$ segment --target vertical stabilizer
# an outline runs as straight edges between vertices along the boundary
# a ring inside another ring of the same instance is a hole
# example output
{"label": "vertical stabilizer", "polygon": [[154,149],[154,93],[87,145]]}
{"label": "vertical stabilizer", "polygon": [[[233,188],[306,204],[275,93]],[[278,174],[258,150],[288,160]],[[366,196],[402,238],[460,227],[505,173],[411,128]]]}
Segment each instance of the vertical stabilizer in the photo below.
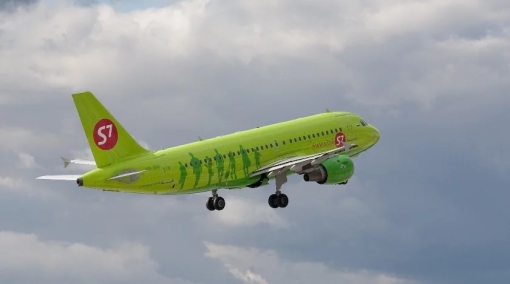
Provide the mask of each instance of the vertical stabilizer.
{"label": "vertical stabilizer", "polygon": [[90,92],[84,92],[72,95],[78,113],[86,136],[97,166],[99,168],[110,165],[124,159],[150,153],[150,151],[141,146],[110,113],[94,95]]}

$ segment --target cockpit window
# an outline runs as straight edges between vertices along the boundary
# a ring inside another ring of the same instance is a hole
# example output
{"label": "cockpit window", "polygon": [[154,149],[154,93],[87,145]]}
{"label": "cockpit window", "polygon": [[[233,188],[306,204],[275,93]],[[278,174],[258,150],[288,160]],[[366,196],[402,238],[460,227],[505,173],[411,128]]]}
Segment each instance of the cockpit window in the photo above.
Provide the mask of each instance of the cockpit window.
{"label": "cockpit window", "polygon": [[362,126],[367,126],[368,125],[362,118],[360,122]]}

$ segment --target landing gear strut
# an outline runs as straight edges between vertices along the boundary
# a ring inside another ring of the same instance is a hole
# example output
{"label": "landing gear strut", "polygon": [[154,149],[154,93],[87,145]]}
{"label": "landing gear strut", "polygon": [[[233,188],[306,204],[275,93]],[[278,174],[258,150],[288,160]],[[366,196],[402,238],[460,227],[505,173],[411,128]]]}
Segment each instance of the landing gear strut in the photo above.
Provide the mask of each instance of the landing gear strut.
{"label": "landing gear strut", "polygon": [[213,196],[208,198],[207,203],[206,201],[206,206],[208,210],[212,211],[216,210],[220,211],[224,209],[226,204],[224,198],[223,198],[217,194],[217,190],[212,190]]}
{"label": "landing gear strut", "polygon": [[281,186],[285,183],[287,182],[287,178],[286,173],[282,171],[275,176],[276,187],[276,191],[275,194],[270,195],[268,199],[268,203],[271,208],[284,208],[288,206],[289,200],[286,194],[281,193]]}

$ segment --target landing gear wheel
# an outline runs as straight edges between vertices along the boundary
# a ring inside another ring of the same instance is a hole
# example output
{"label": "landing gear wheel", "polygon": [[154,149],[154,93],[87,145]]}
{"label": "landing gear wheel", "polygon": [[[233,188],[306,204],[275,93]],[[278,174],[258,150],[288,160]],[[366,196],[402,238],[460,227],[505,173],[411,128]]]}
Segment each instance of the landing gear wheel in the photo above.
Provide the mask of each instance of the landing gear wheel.
{"label": "landing gear wheel", "polygon": [[219,196],[214,199],[214,208],[219,211],[220,211],[224,209],[226,204],[225,205],[225,201],[224,198],[223,198]]}
{"label": "landing gear wheel", "polygon": [[215,210],[214,201],[213,197],[209,197],[206,203],[206,206],[208,210],[213,211]]}
{"label": "landing gear wheel", "polygon": [[271,194],[273,195],[270,195],[268,199],[268,203],[271,208],[277,208],[279,207],[278,196],[275,194]]}
{"label": "landing gear wheel", "polygon": [[283,208],[287,207],[287,206],[289,202],[289,201],[288,197],[284,194],[281,194],[277,196],[278,207]]}

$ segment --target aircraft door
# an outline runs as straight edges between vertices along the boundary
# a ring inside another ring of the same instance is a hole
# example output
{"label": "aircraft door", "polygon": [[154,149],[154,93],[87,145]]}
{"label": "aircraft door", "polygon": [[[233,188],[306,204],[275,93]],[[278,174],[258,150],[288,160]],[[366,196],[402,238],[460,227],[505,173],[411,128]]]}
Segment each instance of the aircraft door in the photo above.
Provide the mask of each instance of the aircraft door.
{"label": "aircraft door", "polygon": [[161,155],[159,165],[160,163],[161,172],[162,176],[161,177],[161,182],[162,184],[173,183],[174,181],[173,176],[173,172],[170,165],[170,162],[166,156],[162,156]]}

